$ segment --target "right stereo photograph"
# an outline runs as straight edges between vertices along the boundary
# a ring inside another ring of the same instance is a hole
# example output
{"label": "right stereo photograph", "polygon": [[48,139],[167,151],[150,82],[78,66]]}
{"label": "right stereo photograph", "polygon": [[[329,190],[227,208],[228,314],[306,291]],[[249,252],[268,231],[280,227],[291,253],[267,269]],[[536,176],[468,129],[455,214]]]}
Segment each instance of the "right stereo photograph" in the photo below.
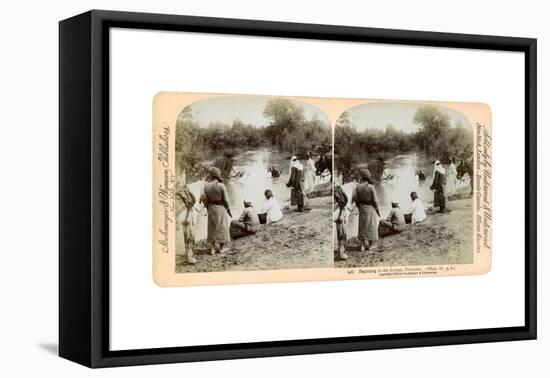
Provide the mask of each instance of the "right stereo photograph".
{"label": "right stereo photograph", "polygon": [[[403,102],[399,101],[371,101],[348,108],[337,118],[334,131],[334,244],[335,268],[348,268],[347,274],[387,277],[486,273],[490,269],[491,259],[490,239],[491,217],[491,152],[490,108],[484,104]],[[470,118],[463,113],[462,109],[468,110]]]}

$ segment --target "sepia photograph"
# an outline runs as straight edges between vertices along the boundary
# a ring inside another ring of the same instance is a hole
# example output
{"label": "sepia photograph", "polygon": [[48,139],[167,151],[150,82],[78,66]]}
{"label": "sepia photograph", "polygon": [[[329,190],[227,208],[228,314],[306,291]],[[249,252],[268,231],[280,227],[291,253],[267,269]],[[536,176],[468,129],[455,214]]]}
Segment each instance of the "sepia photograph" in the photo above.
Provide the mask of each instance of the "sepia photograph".
{"label": "sepia photograph", "polygon": [[285,98],[252,96],[220,96],[197,101],[182,108],[176,120],[175,141],[175,207],[176,239],[175,243],[176,273],[220,272],[333,267],[332,226],[332,135],[330,123],[326,116],[318,107],[299,101]]}
{"label": "sepia photograph", "polygon": [[154,279],[160,286],[230,284],[476,274],[489,272],[491,264],[491,176],[492,168],[490,107],[481,103],[426,102],[310,97],[287,97],[255,95],[161,92],[154,98],[154,225]]}
{"label": "sepia photograph", "polygon": [[336,123],[334,141],[334,229],[335,267],[374,267],[452,264],[472,264],[474,259],[473,237],[474,139],[472,125],[462,113],[447,107],[404,102],[375,102],[352,107],[341,114]]}

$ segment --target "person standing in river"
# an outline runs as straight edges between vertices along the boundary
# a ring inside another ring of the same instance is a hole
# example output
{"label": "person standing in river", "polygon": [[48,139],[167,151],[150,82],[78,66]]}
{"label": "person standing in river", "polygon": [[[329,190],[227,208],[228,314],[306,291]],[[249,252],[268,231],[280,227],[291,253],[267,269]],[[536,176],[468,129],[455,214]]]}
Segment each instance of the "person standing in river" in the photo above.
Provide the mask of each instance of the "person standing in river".
{"label": "person standing in river", "polygon": [[378,201],[376,191],[372,180],[370,171],[365,168],[360,170],[359,184],[353,190],[352,200],[356,205],[359,211],[358,230],[358,238],[361,244],[360,250],[363,251],[376,248],[376,242],[379,240],[378,229],[380,214],[378,207]]}
{"label": "person standing in river", "polygon": [[433,182],[429,189],[434,190],[434,207],[439,207],[441,213],[445,211],[446,200],[445,183],[445,177],[446,171],[438,159],[434,164]]}
{"label": "person standing in river", "polygon": [[209,167],[207,181],[201,195],[200,200],[208,210],[208,216],[207,239],[211,246],[210,253],[213,256],[216,252],[224,254],[224,243],[230,242],[229,227],[229,222],[228,215],[232,218],[226,188],[221,177],[221,172],[219,168],[213,167]]}

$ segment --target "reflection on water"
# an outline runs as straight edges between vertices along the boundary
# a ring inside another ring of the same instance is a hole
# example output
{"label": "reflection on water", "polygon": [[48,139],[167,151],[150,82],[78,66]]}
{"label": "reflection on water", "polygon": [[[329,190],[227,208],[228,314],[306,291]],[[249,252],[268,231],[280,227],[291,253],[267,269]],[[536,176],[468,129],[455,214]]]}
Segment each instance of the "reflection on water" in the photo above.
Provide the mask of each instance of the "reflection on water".
{"label": "reflection on water", "polygon": [[[243,202],[244,199],[251,201],[255,209],[259,212],[265,199],[264,191],[269,188],[273,193],[275,198],[282,204],[290,199],[290,189],[286,187],[289,176],[289,166],[290,162],[284,154],[266,148],[248,151],[238,155],[233,158],[233,168],[235,172],[243,172],[242,177],[228,179],[225,183],[228,194],[231,211],[234,219],[238,218],[244,207]],[[195,229],[195,236],[196,240],[206,239],[207,234],[207,222],[206,211],[203,210],[201,215],[197,216],[197,221]],[[268,168],[274,166],[281,172],[280,177],[276,178],[269,177],[268,172]]]}
{"label": "reflection on water", "polygon": [[[428,202],[433,201],[433,192],[429,189],[432,179],[433,167],[433,163],[424,157],[415,153],[410,154],[399,155],[385,161],[386,173],[394,177],[375,184],[381,216],[385,218],[388,214],[391,208],[391,202],[398,202],[402,210],[406,212],[411,203],[410,196],[410,192],[415,191],[426,206]],[[356,210],[349,216],[346,231],[349,237],[357,236],[358,224],[358,215]],[[417,169],[423,170],[427,176],[426,181],[419,182],[415,173]]]}
{"label": "reflection on water", "polygon": [[[390,174],[395,176],[391,180],[383,181],[375,185],[382,215],[388,213],[391,207],[391,201],[399,202],[401,207],[405,210],[406,205],[410,203],[410,191],[416,191],[420,199],[425,203],[431,199],[433,200],[433,193],[429,188],[432,180],[433,164],[424,157],[420,157],[415,154],[409,154],[405,155],[399,155],[391,159],[386,162],[386,171]],[[428,176],[425,182],[418,181],[417,177],[415,173],[417,169],[423,170]]]}

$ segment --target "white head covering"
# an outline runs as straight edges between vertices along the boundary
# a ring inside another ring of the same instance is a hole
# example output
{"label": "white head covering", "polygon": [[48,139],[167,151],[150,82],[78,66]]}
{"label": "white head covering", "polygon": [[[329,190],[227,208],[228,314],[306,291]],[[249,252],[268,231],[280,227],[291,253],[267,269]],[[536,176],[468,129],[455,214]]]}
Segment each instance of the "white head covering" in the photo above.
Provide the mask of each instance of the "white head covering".
{"label": "white head covering", "polygon": [[298,158],[294,155],[293,155],[290,160],[289,172],[290,170],[291,172],[291,170],[295,163],[295,160]]}
{"label": "white head covering", "polygon": [[436,160],[434,164],[434,176],[436,171],[437,171],[444,175],[445,175],[445,169],[441,164],[439,160]]}
{"label": "white head covering", "polygon": [[294,167],[301,171],[303,170],[303,166],[298,159],[297,156],[293,155],[291,159],[290,168],[290,170]]}

